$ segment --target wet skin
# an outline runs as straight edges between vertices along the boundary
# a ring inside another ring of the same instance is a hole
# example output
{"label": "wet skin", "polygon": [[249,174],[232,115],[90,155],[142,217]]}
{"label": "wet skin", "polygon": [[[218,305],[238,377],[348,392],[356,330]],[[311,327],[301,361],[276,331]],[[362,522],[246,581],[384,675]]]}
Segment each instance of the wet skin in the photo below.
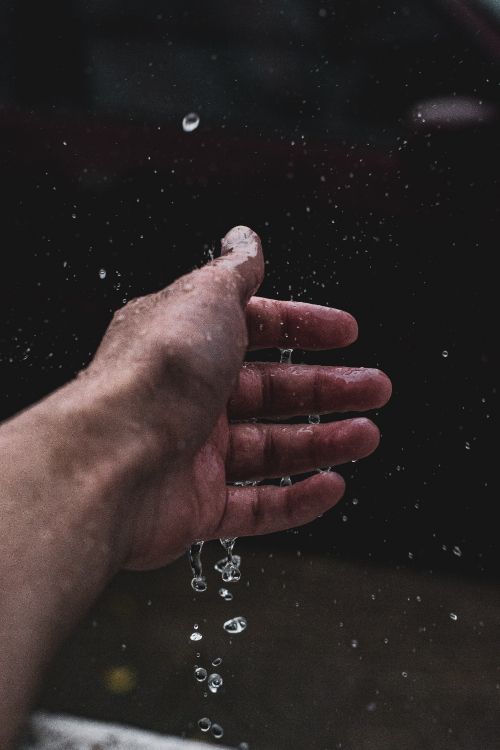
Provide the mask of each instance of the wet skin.
{"label": "wet skin", "polygon": [[320,473],[290,486],[233,487],[227,482],[291,475],[331,464],[337,465],[369,455],[379,444],[379,429],[366,417],[315,425],[258,424],[248,418],[281,419],[294,416],[379,409],[390,398],[391,381],[379,370],[243,362],[247,349],[274,348],[326,349],[345,346],[357,339],[357,323],[348,313],[315,305],[264,299],[254,296],[263,278],[264,264],[259,237],[249,228],[236,227],[224,238],[220,257],[155,294],[130,302],[115,315],[90,365],[72,382],[0,427],[0,525],[3,540],[0,550],[0,749],[11,747],[43,670],[54,650],[119,568],[150,569],[164,565],[182,554],[194,540],[262,534],[306,523],[332,507],[342,497],[345,482],[337,472]]}

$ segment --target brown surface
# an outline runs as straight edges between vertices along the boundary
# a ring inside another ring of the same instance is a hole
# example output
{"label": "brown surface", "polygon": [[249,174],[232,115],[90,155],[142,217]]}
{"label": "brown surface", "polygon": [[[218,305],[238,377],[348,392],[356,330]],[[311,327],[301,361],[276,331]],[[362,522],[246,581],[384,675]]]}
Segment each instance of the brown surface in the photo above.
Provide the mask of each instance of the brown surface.
{"label": "brown surface", "polygon": [[[430,749],[497,750],[500,721],[500,599],[495,584],[343,562],[329,558],[278,552],[271,556],[255,539],[243,545],[243,581],[232,586],[234,602],[224,602],[216,595],[220,582],[211,565],[221,555],[217,543],[206,545],[204,557],[209,583],[208,593],[192,597],[186,560],[181,560],[161,572],[120,575],[62,652],[45,684],[41,704],[46,708],[203,740],[195,721],[207,715],[225,728],[224,742],[233,746],[246,740],[252,750],[335,750],[417,750]],[[203,698],[203,688],[191,675],[195,662],[207,668],[216,655],[224,659],[218,670],[226,682],[222,692]],[[137,687],[119,696],[105,688],[104,674],[110,667],[124,665],[137,672]],[[248,617],[248,630],[231,640],[221,627],[224,620],[239,613]],[[205,638],[197,645],[188,640],[196,621]]]}

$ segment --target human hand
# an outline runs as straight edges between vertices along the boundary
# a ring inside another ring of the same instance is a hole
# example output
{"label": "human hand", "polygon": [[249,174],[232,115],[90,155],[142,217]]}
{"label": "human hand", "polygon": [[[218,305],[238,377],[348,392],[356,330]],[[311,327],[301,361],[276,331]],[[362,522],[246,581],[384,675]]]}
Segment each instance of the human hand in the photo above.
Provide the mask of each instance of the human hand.
{"label": "human hand", "polygon": [[374,409],[386,404],[391,392],[390,380],[379,370],[263,363],[243,364],[246,350],[285,347],[318,350],[348,345],[357,338],[357,322],[346,312],[309,304],[271,300],[252,296],[262,280],[264,267],[260,239],[251,229],[236,226],[223,240],[221,257],[183,277],[159,293],[134,300],[116,313],[92,362],[75,383],[79,397],[86,404],[84,433],[91,436],[80,455],[87,466],[97,461],[111,494],[120,493],[115,524],[125,567],[144,570],[164,565],[184,552],[193,541],[268,533],[307,523],[333,506],[344,493],[344,481],[337,472],[323,472],[286,488],[267,485],[248,487],[227,486],[236,480],[263,479],[307,472],[321,466],[338,465],[367,456],[379,445],[379,429],[367,418],[351,419],[322,424],[266,424],[244,421],[251,418],[280,419],[301,415]]}
{"label": "human hand", "polygon": [[279,348],[323,349],[350,344],[357,336],[357,324],[347,312],[311,305],[252,297],[262,279],[264,266],[259,237],[249,229],[237,226],[223,239],[222,256],[158,293],[130,302],[115,315],[90,366],[72,382],[0,426],[0,513],[3,542],[0,551],[0,747],[10,748],[31,702],[37,682],[54,650],[119,568],[146,569],[162,566],[183,553],[193,541],[265,533],[309,522],[337,502],[345,489],[343,479],[335,472],[319,473],[292,486],[228,487],[233,480],[260,479],[305,472],[330,464],[338,465],[370,454],[379,442],[378,429],[366,418],[314,425],[247,422],[249,418],[279,419],[299,415],[372,409],[383,405],[390,396],[391,381],[377,370],[256,363],[243,365],[246,348]]}

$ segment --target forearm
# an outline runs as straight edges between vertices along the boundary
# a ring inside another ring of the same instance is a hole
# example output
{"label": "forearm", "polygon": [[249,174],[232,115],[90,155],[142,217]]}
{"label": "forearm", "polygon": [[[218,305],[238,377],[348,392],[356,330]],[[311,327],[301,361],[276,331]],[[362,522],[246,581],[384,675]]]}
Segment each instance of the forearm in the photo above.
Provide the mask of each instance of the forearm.
{"label": "forearm", "polygon": [[59,643],[91,604],[121,563],[120,543],[112,534],[118,500],[113,494],[109,467],[100,465],[96,459],[78,457],[71,446],[79,444],[81,454],[85,453],[85,443],[80,436],[74,442],[74,432],[84,429],[78,414],[80,407],[75,400],[75,413],[72,418],[71,400],[75,395],[63,391],[0,427],[0,644],[0,750],[11,746],[29,707],[41,673]]}

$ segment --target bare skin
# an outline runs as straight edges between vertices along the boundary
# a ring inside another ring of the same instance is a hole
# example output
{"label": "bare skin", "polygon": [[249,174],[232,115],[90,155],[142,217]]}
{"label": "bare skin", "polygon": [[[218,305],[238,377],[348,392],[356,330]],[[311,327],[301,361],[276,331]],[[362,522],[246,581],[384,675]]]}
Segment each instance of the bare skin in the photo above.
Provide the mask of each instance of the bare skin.
{"label": "bare skin", "polygon": [[345,482],[337,472],[322,473],[288,487],[260,486],[245,488],[228,486],[226,482],[307,472],[318,466],[337,465],[369,455],[379,444],[379,429],[365,417],[315,425],[262,424],[242,421],[251,418],[280,419],[300,415],[369,410],[383,406],[391,395],[391,381],[377,369],[242,364],[247,349],[286,347],[321,350],[349,345],[357,338],[357,323],[347,312],[311,305],[253,297],[262,280],[264,267],[259,237],[247,227],[235,227],[223,240],[221,257],[156,294],[133,301],[115,315],[90,366],[72,382],[0,427],[0,741],[0,750],[12,747],[44,668],[59,643],[120,568],[142,570],[160,567],[177,558],[197,539],[263,534],[307,523],[333,506],[343,495]]}

